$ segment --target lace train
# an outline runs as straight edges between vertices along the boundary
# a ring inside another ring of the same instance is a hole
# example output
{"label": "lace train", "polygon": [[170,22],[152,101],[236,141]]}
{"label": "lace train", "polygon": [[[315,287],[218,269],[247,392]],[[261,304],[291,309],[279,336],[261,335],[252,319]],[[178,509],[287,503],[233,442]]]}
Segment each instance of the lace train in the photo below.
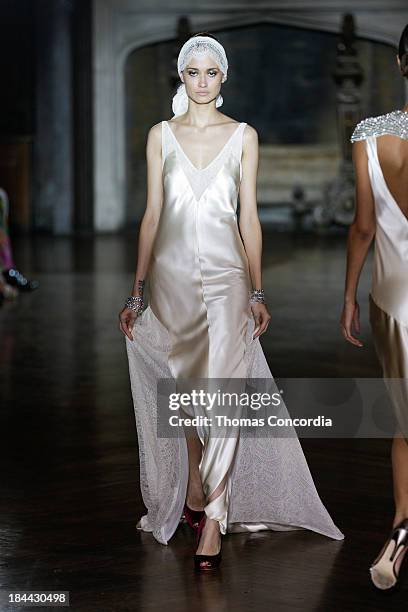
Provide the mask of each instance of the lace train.
{"label": "lace train", "polygon": [[[255,531],[266,529],[279,530],[308,529],[337,540],[343,540],[344,536],[334,523],[318,495],[298,438],[254,437],[241,436],[238,440],[235,458],[227,483],[229,500],[227,532]],[[161,438],[156,435],[157,415],[157,405],[156,394],[158,378],[172,378],[167,363],[167,355],[170,349],[170,337],[149,306],[136,321],[133,332],[134,340],[125,339],[139,446],[141,494],[148,513],[138,521],[137,528],[151,532],[158,542],[166,545],[174,533],[181,519],[186,494],[188,478],[188,456],[185,438]],[[249,378],[273,379],[258,338],[252,339],[254,324],[252,317],[248,323],[245,358]]]}

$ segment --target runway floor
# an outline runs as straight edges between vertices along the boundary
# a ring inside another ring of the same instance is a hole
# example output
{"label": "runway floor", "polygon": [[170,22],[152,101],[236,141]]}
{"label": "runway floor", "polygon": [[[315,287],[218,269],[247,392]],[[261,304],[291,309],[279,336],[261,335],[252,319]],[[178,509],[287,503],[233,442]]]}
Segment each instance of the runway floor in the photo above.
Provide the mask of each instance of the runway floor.
{"label": "runway floor", "polygon": [[[308,612],[404,610],[408,593],[408,575],[403,565],[400,588],[391,593],[376,591],[369,579],[368,568],[389,533],[393,511],[389,440],[302,439],[301,442],[321,498],[346,538],[342,543],[311,532],[263,532],[255,534],[230,534],[223,538],[223,562],[219,573],[195,576],[193,569],[194,540],[187,525],[181,525],[167,547],[157,543],[150,534],[135,529],[143,508],[138,482],[138,450],[124,339],[118,329],[117,316],[132,286],[136,256],[136,241],[132,235],[69,239],[38,236],[14,242],[17,267],[42,283],[38,290],[0,308],[1,486],[0,534],[1,538],[0,575],[1,591],[69,591],[72,611],[87,612],[157,611],[167,607],[177,611],[297,611]],[[320,237],[265,233],[263,263],[264,285],[273,319],[261,342],[275,377],[375,377],[381,375],[370,337],[368,321],[369,265],[362,276],[360,295],[364,349],[349,346],[340,336],[339,325],[345,262],[345,236]],[[1,611],[21,609],[3,604]]]}

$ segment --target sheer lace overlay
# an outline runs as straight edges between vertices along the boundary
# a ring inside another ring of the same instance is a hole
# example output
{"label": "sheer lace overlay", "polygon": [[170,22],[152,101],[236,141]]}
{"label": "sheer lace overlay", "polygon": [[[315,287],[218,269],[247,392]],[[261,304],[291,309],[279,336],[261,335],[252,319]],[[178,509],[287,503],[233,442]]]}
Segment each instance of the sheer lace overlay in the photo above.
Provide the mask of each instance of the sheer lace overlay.
{"label": "sheer lace overlay", "polygon": [[[168,333],[148,306],[135,323],[133,343],[126,336],[126,344],[139,447],[140,471],[140,483],[143,499],[147,512],[138,522],[137,527],[151,532],[158,542],[166,545],[181,521],[188,480],[188,463],[187,446],[184,438],[165,439],[157,437],[157,378],[172,378],[168,365],[168,354],[171,344]],[[333,522],[318,494],[298,439],[294,434],[293,438],[241,437],[238,443],[235,462],[231,473],[228,521],[228,532],[257,531],[267,529],[278,530],[308,529],[337,540],[343,539],[343,535]],[[273,378],[263,352],[259,338],[253,339],[254,321],[250,320],[247,328],[245,359],[249,378],[269,378],[274,385]]]}

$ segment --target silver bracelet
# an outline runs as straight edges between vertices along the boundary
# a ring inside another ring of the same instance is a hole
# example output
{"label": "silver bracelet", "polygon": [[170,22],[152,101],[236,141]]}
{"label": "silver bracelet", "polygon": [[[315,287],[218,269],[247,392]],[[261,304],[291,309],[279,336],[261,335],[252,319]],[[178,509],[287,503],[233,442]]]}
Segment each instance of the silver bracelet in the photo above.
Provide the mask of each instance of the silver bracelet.
{"label": "silver bracelet", "polygon": [[137,316],[141,315],[143,311],[144,307],[144,305],[143,296],[129,296],[126,301],[125,303],[125,307],[135,311],[137,314]]}
{"label": "silver bracelet", "polygon": [[145,286],[145,279],[139,279],[137,284],[138,286],[139,295],[135,296],[129,296],[125,303],[125,307],[126,307],[136,312],[138,317],[143,313],[144,305],[143,294]]}
{"label": "silver bracelet", "polygon": [[255,302],[266,303],[265,300],[264,290],[262,289],[253,289],[253,290],[249,292],[250,298],[250,302]]}

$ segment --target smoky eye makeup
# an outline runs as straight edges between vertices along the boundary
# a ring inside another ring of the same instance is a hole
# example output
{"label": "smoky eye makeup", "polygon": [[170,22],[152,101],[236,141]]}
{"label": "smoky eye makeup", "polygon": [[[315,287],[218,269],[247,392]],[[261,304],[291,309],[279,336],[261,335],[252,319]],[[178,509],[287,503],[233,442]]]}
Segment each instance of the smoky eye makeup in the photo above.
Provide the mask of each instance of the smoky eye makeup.
{"label": "smoky eye makeup", "polygon": [[[195,69],[187,69],[187,74],[192,77],[197,75],[198,73],[199,72]],[[207,72],[208,75],[214,77],[218,74],[219,71],[216,69],[209,69]]]}

